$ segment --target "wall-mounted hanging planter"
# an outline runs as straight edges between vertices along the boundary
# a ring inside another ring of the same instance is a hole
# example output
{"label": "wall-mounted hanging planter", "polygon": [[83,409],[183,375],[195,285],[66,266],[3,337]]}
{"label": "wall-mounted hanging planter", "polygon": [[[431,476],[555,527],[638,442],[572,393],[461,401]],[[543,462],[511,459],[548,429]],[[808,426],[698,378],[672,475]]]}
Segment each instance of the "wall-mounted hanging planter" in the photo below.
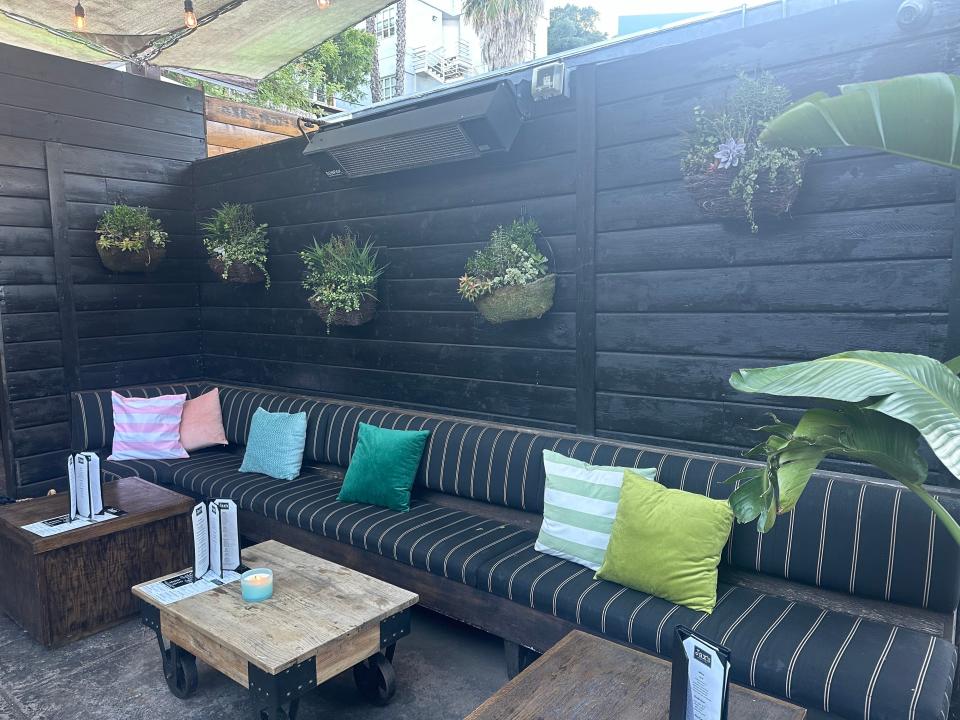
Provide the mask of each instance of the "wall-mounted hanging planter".
{"label": "wall-mounted hanging planter", "polygon": [[97,228],[98,238],[96,244],[103,265],[111,271],[120,273],[137,272],[149,272],[156,269],[166,254],[167,233],[163,230],[159,220],[151,217],[147,208],[116,205],[101,216]]}
{"label": "wall-mounted hanging planter", "polygon": [[761,143],[758,138],[768,122],[789,105],[789,93],[768,73],[760,73],[755,76],[740,75],[736,86],[722,107],[715,112],[708,112],[699,107],[694,110],[695,127],[688,137],[688,147],[682,166],[686,187],[696,200],[701,211],[710,218],[746,220],[754,234],[758,229],[758,219],[780,217],[789,212],[801,188],[805,163],[813,151]]}
{"label": "wall-mounted hanging planter", "polygon": [[266,224],[256,224],[252,206],[225,202],[201,227],[206,235],[203,241],[210,256],[208,265],[221,279],[227,282],[248,284],[263,283],[269,288],[271,279],[266,268],[268,244]]}
{"label": "wall-mounted hanging planter", "polygon": [[480,313],[489,321],[496,324],[511,321],[539,318],[553,306],[556,283],[556,275],[548,272],[547,259],[538,249],[535,242],[540,230],[534,220],[514,220],[509,227],[500,226],[492,233],[490,243],[467,261],[464,276],[460,277],[459,292],[463,298],[474,303]]}
{"label": "wall-mounted hanging planter", "polygon": [[310,293],[308,303],[325,321],[329,334],[331,326],[357,326],[369,322],[375,315],[378,303],[377,284],[386,267],[379,265],[377,259],[378,252],[370,241],[360,244],[358,236],[348,231],[338,235],[334,235],[322,245],[315,242],[300,252],[305,268],[303,286]]}

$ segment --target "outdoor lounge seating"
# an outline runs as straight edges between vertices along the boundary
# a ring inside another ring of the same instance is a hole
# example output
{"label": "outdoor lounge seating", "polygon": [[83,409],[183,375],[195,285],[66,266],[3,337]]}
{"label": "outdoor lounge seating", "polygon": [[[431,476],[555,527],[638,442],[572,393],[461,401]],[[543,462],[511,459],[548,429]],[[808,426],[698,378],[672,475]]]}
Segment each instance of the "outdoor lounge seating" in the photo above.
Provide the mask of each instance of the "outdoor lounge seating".
{"label": "outdoor lounge seating", "polygon": [[[722,498],[733,489],[722,482],[744,465],[744,461],[328,399],[218,384],[229,448],[203,451],[186,460],[102,462],[106,478],[135,475],[203,498],[231,497],[241,509],[241,532],[259,540],[272,535],[420,593],[423,604],[500,635],[507,641],[543,651],[557,639],[557,631],[574,626],[661,654],[670,654],[674,626],[684,624],[719,640],[733,651],[733,681],[841,718],[945,718],[954,682],[957,653],[953,642],[955,610],[960,599],[960,556],[928,508],[910,493],[882,481],[852,475],[816,474],[794,513],[762,537],[752,525],[737,525],[724,555],[716,609],[710,616],[601,580],[586,568],[533,550],[543,499],[542,449],[552,449],[589,462],[658,469],[658,480],[669,486]],[[361,422],[387,427],[431,430],[409,514],[335,499]],[[308,413],[305,465],[300,477],[290,482],[239,471],[242,447],[255,409]],[[111,443],[113,426],[109,391],[73,393],[74,449],[104,451]],[[128,388],[121,393],[141,397],[179,391],[195,397],[212,385],[197,384]],[[948,510],[960,516],[960,501],[943,498]]]}

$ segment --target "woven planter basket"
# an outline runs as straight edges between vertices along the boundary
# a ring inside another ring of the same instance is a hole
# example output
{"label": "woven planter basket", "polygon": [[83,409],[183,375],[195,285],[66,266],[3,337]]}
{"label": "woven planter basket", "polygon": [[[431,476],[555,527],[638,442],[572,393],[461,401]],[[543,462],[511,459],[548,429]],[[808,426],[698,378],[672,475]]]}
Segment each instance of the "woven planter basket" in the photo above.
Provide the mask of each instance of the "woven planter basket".
{"label": "woven planter basket", "polygon": [[[264,273],[255,265],[243,263],[233,262],[230,266],[227,276],[225,282],[248,284],[261,283],[265,280]],[[209,258],[208,265],[219,278],[223,279],[224,264],[222,260],[219,256]]]}
{"label": "woven planter basket", "polygon": [[[352,311],[335,311],[329,321],[329,325],[342,326],[358,326],[369,322],[375,315],[378,302],[375,298],[365,296],[361,302],[358,310]],[[327,322],[329,306],[310,298],[309,303],[315,312]]]}
{"label": "woven planter basket", "polygon": [[556,283],[556,274],[549,274],[528,284],[502,287],[477,299],[474,303],[481,315],[490,322],[496,324],[512,321],[539,318],[553,306]]}
{"label": "woven planter basket", "polygon": [[[746,213],[742,199],[731,196],[730,189],[737,170],[716,170],[716,171],[685,176],[686,187],[696,200],[702,212],[709,217],[745,219]],[[798,195],[801,186],[781,171],[772,182],[768,173],[763,173],[759,178],[758,185],[753,197],[754,217],[780,217],[789,211]]]}
{"label": "woven planter basket", "polygon": [[104,266],[111,271],[119,273],[151,272],[157,269],[166,254],[166,247],[157,247],[151,245],[139,251],[125,251],[115,248],[97,248],[99,255]]}

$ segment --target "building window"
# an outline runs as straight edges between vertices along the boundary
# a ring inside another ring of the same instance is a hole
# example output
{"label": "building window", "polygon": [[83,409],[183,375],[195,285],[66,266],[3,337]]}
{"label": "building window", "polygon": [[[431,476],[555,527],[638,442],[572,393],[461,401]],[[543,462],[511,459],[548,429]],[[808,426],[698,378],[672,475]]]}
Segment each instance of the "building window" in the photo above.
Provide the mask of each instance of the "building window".
{"label": "building window", "polygon": [[375,20],[375,33],[382,38],[388,38],[396,35],[396,5],[391,5],[376,15]]}
{"label": "building window", "polygon": [[397,92],[396,83],[396,77],[394,74],[381,78],[382,99],[388,99],[396,96]]}

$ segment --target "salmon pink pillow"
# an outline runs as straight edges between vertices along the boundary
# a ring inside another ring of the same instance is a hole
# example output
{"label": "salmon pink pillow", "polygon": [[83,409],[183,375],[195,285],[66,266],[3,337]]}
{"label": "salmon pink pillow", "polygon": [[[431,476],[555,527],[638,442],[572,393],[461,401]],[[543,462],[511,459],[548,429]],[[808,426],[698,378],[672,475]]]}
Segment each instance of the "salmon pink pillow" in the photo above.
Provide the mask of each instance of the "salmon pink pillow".
{"label": "salmon pink pillow", "polygon": [[113,451],[108,460],[140,460],[185,458],[189,457],[181,443],[179,431],[186,395],[182,394],[161,396],[150,398],[125,397],[113,391],[112,402],[114,425]]}
{"label": "salmon pink pillow", "polygon": [[223,424],[218,389],[214,389],[194,399],[187,400],[184,406],[180,428],[180,440],[185,450],[190,452],[209,447],[228,444]]}

